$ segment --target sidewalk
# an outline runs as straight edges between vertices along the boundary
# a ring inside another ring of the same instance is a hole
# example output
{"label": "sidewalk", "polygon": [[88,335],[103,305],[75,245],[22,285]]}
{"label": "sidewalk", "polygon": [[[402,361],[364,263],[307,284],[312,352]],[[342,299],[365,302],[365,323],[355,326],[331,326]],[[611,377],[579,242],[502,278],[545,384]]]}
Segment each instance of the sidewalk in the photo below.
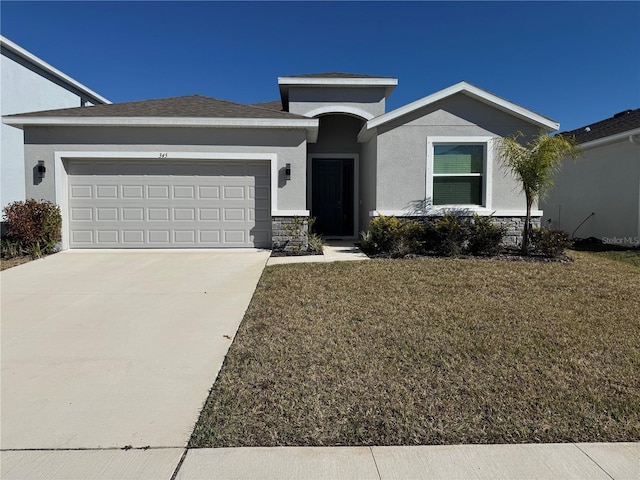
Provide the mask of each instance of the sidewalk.
{"label": "sidewalk", "polygon": [[606,444],[602,443],[574,444],[471,445],[395,447],[299,447],[199,449],[189,450],[175,480],[190,480],[206,478],[256,480],[309,479],[344,480],[367,479],[375,480],[408,479],[573,479],[624,479],[637,480],[640,476],[640,443]]}
{"label": "sidewalk", "polygon": [[284,257],[270,257],[267,262],[267,266],[292,263],[314,263],[323,262],[346,261],[350,261],[369,260],[369,257],[366,255],[355,246],[353,241],[328,241],[323,250],[323,255],[286,256]]}
{"label": "sidewalk", "polygon": [[121,450],[2,451],[2,479],[36,479],[61,480],[88,479],[185,480],[208,479],[231,480],[348,480],[469,479],[547,480],[566,479],[637,480],[640,476],[640,443],[569,443],[563,444],[477,445],[390,447],[298,447],[202,449],[160,448]]}

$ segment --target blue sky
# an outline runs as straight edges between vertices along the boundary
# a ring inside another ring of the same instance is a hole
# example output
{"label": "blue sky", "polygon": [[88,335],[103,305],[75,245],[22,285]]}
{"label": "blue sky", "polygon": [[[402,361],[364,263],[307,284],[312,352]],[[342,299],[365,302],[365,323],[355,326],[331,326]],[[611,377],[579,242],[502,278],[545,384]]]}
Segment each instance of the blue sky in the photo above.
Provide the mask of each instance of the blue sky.
{"label": "blue sky", "polygon": [[463,80],[561,122],[561,130],[573,129],[608,117],[622,110],[640,107],[640,2],[192,2],[1,2],[1,34],[114,102],[197,94],[246,103],[278,99],[277,76],[332,71],[340,71],[397,77],[400,83],[388,101],[388,111]]}

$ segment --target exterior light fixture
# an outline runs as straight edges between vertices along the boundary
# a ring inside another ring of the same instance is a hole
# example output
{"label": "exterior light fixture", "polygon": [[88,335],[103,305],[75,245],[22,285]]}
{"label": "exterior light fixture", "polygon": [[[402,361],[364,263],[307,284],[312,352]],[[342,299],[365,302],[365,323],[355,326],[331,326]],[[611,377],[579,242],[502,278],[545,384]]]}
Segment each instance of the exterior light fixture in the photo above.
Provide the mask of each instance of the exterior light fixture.
{"label": "exterior light fixture", "polygon": [[285,176],[286,180],[290,180],[291,178],[291,165],[290,163],[286,163],[285,170]]}
{"label": "exterior light fixture", "polygon": [[41,179],[45,178],[46,170],[45,163],[43,160],[39,160],[36,169],[38,174],[40,178]]}

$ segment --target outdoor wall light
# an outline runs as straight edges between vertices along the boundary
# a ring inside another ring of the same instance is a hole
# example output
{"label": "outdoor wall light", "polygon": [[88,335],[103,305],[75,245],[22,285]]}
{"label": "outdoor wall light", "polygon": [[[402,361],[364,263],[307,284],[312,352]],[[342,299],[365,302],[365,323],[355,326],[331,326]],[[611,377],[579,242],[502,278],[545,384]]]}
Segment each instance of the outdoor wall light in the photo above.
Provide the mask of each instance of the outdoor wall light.
{"label": "outdoor wall light", "polygon": [[40,178],[41,179],[45,178],[46,170],[45,163],[43,160],[39,160],[36,169],[38,174]]}
{"label": "outdoor wall light", "polygon": [[286,163],[285,168],[285,176],[286,180],[290,180],[291,178],[291,165],[290,163]]}

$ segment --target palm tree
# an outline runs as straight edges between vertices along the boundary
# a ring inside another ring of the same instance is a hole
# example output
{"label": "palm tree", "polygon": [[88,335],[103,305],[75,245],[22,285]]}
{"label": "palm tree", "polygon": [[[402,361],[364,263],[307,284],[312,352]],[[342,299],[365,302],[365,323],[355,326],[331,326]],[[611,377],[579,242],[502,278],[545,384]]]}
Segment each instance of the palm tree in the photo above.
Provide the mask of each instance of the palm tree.
{"label": "palm tree", "polygon": [[524,255],[528,254],[531,234],[531,211],[533,203],[550,188],[554,185],[554,176],[565,158],[576,160],[580,154],[580,150],[573,139],[561,135],[551,136],[541,133],[526,144],[521,143],[518,139],[523,136],[522,132],[517,132],[513,135],[508,137],[500,138],[497,143],[497,150],[503,164],[506,168],[512,172],[521,183],[526,200],[526,218],[521,251]]}

